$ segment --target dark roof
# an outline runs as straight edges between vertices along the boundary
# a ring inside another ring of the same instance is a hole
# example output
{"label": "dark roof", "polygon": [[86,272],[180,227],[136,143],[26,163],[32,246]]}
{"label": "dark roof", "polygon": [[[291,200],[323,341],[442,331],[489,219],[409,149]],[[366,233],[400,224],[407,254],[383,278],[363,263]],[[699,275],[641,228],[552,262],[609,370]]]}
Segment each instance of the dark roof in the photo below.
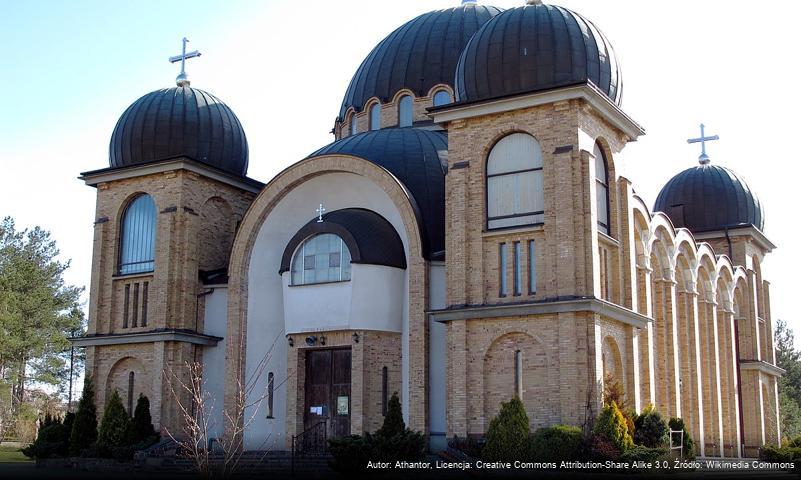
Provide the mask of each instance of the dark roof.
{"label": "dark roof", "polygon": [[445,248],[444,224],[445,220],[445,171],[447,163],[447,138],[444,133],[408,127],[406,128],[390,128],[362,133],[339,140],[313,153],[309,157],[338,154],[350,155],[362,158],[384,168],[396,177],[405,187],[412,198],[413,207],[417,209],[418,223],[421,227],[424,255],[427,259],[438,259],[443,256]]}
{"label": "dark roof", "polygon": [[387,101],[403,88],[409,88],[418,96],[425,96],[431,88],[438,84],[452,85],[456,65],[460,54],[470,38],[481,26],[502,10],[494,7],[469,4],[457,7],[429,12],[412,19],[391,33],[374,48],[361,64],[352,79],[346,93],[338,117],[343,118],[348,108],[352,106],[358,111],[362,110],[367,100],[376,96],[383,102]]}
{"label": "dark roof", "polygon": [[485,24],[472,38],[462,53],[456,71],[456,92],[458,102],[471,102],[591,82],[619,105],[622,94],[622,75],[611,45],[598,28],[588,20],[576,13],[559,6],[537,4],[522,6],[504,11]]}
{"label": "dark roof", "polygon": [[183,156],[240,176],[246,176],[248,164],[248,146],[244,131],[238,119],[228,106],[212,95],[204,91],[186,86],[158,90],[144,95],[127,108],[118,121],[111,138],[109,152],[110,167],[114,168],[147,163]]}
{"label": "dark roof", "polygon": [[283,254],[279,274],[290,270],[292,257],[298,246],[306,239],[312,236],[325,233],[332,233],[338,235],[344,242],[350,251],[351,263],[382,265],[406,269],[406,260],[402,241],[395,229],[385,218],[370,210],[358,208],[349,208],[330,212],[324,215],[321,223],[316,218],[309,222],[296,233],[287,245]]}
{"label": "dark roof", "polygon": [[764,217],[761,204],[755,193],[749,188],[745,181],[730,170],[718,165],[706,164],[687,169],[673,177],[661,190],[654,205],[654,211],[665,212],[676,227],[683,227],[695,232],[715,231],[729,228],[752,225],[760,230],[764,229]]}

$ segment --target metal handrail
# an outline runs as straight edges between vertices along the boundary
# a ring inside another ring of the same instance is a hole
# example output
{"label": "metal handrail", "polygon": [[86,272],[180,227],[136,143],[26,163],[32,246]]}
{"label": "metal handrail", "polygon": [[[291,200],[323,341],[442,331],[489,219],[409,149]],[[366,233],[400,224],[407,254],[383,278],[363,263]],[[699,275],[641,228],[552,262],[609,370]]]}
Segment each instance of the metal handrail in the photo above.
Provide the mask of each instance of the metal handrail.
{"label": "metal handrail", "polygon": [[327,437],[327,418],[313,425],[299,434],[292,436],[291,467],[292,474],[294,477],[295,465],[295,457],[302,455],[322,455],[328,452]]}

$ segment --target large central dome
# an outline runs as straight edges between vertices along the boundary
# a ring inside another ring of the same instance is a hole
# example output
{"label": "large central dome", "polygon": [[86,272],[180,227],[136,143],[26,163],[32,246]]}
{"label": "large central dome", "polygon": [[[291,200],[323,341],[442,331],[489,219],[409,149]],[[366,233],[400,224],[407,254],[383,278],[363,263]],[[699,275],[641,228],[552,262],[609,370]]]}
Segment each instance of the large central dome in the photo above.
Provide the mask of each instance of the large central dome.
{"label": "large central dome", "polygon": [[425,96],[434,85],[441,84],[452,85],[459,56],[471,37],[487,22],[502,11],[496,7],[466,4],[459,7],[429,12],[416,17],[395,30],[377,45],[361,64],[351,81],[340,109],[339,118],[344,118],[346,111],[351,107],[360,112],[371,97],[378,97],[383,104],[404,88],[408,88],[418,96]]}
{"label": "large central dome", "polygon": [[461,102],[473,102],[591,82],[619,106],[622,95],[622,75],[611,44],[594,24],[580,15],[562,7],[535,3],[507,10],[487,22],[472,38],[462,53],[456,72],[456,86],[457,100]]}

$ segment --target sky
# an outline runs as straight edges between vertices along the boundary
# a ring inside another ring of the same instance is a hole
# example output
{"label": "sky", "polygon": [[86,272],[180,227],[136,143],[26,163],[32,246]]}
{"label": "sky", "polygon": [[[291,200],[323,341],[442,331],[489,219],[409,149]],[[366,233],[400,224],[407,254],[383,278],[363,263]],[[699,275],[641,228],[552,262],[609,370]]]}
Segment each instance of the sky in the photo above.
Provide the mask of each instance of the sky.
{"label": "sky", "polygon": [[[243,124],[250,145],[250,176],[264,183],[281,170],[334,139],[330,132],[351,77],[367,53],[386,35],[411,18],[427,11],[459,5],[459,0],[390,1],[386,0],[156,1],[42,0],[25,2],[0,0],[0,217],[11,215],[21,228],[39,225],[51,231],[65,259],[73,261],[65,277],[70,284],[89,285],[96,190],[76,179],[80,172],[107,167],[109,138],[119,116],[133,101],[152,90],[173,86],[179,68],[166,60],[180,51],[183,36],[203,55],[186,63],[192,85],[215,94],[234,110]],[[766,260],[762,273],[771,283],[772,317],[785,319],[801,336],[801,318],[794,308],[801,249],[792,247],[798,232],[794,200],[801,168],[792,141],[798,132],[799,95],[794,84],[799,78],[796,32],[801,2],[771,1],[750,2],[705,0],[660,2],[636,0],[561,0],[559,4],[580,13],[597,24],[613,44],[623,72],[623,109],[646,129],[647,134],[625,148],[626,174],[649,206],[663,185],[677,173],[696,164],[700,146],[686,144],[688,138],[698,136],[700,122],[721,139],[707,145],[710,159],[737,172],[759,196],[766,213],[765,233],[778,247]],[[522,5],[524,0],[499,0],[490,4],[505,8]]]}

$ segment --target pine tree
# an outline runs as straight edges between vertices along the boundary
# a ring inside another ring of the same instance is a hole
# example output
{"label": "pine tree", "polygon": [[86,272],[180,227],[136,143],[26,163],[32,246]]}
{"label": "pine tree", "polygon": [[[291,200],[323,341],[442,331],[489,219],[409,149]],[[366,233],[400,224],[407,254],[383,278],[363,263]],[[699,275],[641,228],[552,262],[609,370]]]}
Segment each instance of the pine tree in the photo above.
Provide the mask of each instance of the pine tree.
{"label": "pine tree", "polygon": [[97,443],[100,450],[108,453],[114,448],[129,444],[130,439],[129,435],[130,431],[130,419],[123,405],[118,392],[114,390],[106,406],[98,431]]}
{"label": "pine tree", "polygon": [[69,450],[72,455],[78,455],[85,449],[94,443],[97,438],[97,428],[96,407],[94,401],[94,391],[91,377],[87,376],[85,380],[83,392],[80,400],[71,431]]}
{"label": "pine tree", "polygon": [[781,426],[782,434],[785,439],[792,439],[801,436],[801,352],[795,349],[794,340],[794,334],[785,321],[778,319],[776,325],[775,337],[776,359],[778,366],[785,370],[785,374],[779,379]]}
{"label": "pine tree", "polygon": [[401,406],[397,392],[395,392],[389,400],[387,412],[382,427],[375,433],[388,438],[404,432],[406,427],[403,419]]}
{"label": "pine tree", "polygon": [[155,433],[152,423],[152,418],[150,412],[150,406],[148,397],[140,393],[135,409],[131,427],[132,443],[138,443],[143,441],[156,434]]}

